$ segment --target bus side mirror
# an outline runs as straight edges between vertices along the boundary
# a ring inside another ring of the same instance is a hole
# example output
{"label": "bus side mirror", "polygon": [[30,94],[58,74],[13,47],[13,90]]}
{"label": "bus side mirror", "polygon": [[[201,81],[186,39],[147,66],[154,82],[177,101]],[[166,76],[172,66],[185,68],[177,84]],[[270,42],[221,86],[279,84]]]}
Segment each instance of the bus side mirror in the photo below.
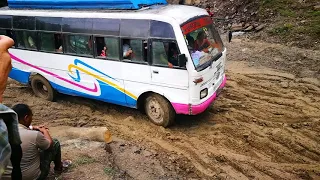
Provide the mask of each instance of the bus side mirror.
{"label": "bus side mirror", "polygon": [[178,56],[179,66],[181,67],[185,67],[186,65],[187,59],[185,55],[186,54],[181,54]]}

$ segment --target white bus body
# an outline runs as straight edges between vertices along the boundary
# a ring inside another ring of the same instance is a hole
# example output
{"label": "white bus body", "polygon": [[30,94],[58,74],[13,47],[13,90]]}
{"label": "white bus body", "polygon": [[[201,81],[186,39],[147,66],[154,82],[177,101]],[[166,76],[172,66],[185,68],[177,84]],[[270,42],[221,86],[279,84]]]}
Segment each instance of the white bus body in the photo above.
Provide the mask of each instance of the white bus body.
{"label": "white bus body", "polygon": [[[137,63],[124,60],[121,55],[115,60],[97,58],[94,52],[91,57],[64,52],[62,53],[40,51],[40,43],[36,42],[37,49],[19,48],[19,43],[9,50],[11,55],[13,68],[11,72],[10,77],[24,84],[30,84],[36,87],[36,83],[32,84],[32,77],[40,76],[47,80],[54,91],[65,94],[90,98],[133,108],[145,107],[149,118],[156,124],[164,126],[171,124],[175,114],[182,114],[193,115],[201,113],[206,110],[216,97],[220,89],[224,87],[226,80],[224,69],[226,57],[226,51],[221,42],[214,59],[205,61],[208,65],[197,68],[193,60],[183,31],[191,31],[197,29],[192,24],[182,29],[183,25],[193,21],[203,28],[201,22],[206,23],[205,20],[197,21],[200,17],[208,19],[208,15],[205,10],[190,6],[173,5],[155,6],[139,10],[132,11],[99,10],[95,11],[75,10],[13,10],[5,8],[0,9],[0,16],[7,18],[12,17],[13,28],[1,27],[3,32],[15,32],[15,27],[21,31],[28,31],[36,33],[38,38],[41,31],[37,29],[38,25],[33,29],[21,30],[20,25],[14,25],[15,17],[41,17],[68,18],[115,19],[131,21],[140,20],[163,22],[171,25],[174,33],[174,39],[166,38],[139,37],[137,41],[144,38],[148,44],[145,49],[155,46],[152,39],[173,41],[177,44],[180,54],[184,54],[186,58],[185,66],[171,68],[163,65],[155,65],[151,58],[157,58],[150,49],[145,56],[146,61]],[[122,55],[122,38],[135,39],[134,35],[127,37],[120,34],[126,29],[119,29],[120,35],[116,35],[119,42],[119,51]],[[58,32],[65,36],[72,34],[79,35],[88,33]],[[94,40],[93,45],[94,47],[96,34],[92,32],[90,36]],[[214,31],[215,41],[220,36]],[[38,78],[42,85],[47,85],[43,80]],[[44,87],[45,92],[51,87]],[[50,97],[46,99],[52,100],[54,98]],[[196,53],[203,54],[200,50]],[[98,36],[108,37],[102,34]],[[16,33],[15,37],[20,34]]]}

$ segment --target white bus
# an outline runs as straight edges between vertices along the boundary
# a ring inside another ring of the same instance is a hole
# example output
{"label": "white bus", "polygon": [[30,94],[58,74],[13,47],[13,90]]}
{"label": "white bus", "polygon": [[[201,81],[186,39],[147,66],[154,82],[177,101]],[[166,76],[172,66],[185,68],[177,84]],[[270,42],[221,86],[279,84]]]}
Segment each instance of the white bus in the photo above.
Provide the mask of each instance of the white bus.
{"label": "white bus", "polygon": [[196,115],[206,110],[215,99],[220,91],[225,85],[226,79],[224,70],[226,57],[226,50],[219,35],[206,11],[197,7],[178,5],[154,5],[149,7],[135,10],[34,10],[0,8],[0,33],[12,37],[15,41],[15,45],[9,51],[11,55],[13,68],[9,76],[21,83],[30,85],[36,96],[51,101],[55,99],[57,93],[90,98],[129,107],[144,109],[149,118],[153,123],[166,127],[174,121],[176,114]]}

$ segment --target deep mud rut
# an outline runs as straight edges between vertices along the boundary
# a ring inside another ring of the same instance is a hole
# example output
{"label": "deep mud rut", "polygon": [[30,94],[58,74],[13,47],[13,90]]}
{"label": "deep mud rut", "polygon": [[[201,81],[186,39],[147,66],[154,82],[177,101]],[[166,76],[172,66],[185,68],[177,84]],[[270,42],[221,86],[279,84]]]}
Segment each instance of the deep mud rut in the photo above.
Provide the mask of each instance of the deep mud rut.
{"label": "deep mud rut", "polygon": [[150,124],[144,114],[136,110],[85,99],[61,95],[56,102],[48,102],[35,97],[30,89],[10,81],[4,97],[5,104],[10,105],[17,103],[28,103],[34,111],[34,123],[47,123],[50,127],[69,126],[85,127],[92,126],[105,126],[110,129],[115,139],[109,146],[99,143],[61,137],[64,158],[72,159],[77,164],[66,173],[58,178],[63,179],[215,179],[320,179],[320,69],[320,52],[288,47],[260,42],[254,42],[243,39],[235,39],[233,43],[228,44],[227,83],[226,87],[217,100],[206,112],[198,116],[178,116],[175,125],[167,129]]}

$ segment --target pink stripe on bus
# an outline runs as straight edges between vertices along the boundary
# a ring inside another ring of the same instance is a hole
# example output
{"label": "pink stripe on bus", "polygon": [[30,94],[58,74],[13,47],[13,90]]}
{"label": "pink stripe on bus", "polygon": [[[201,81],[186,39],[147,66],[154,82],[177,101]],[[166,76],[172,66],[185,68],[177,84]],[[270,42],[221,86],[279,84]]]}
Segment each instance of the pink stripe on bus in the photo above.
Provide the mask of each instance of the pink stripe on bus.
{"label": "pink stripe on bus", "polygon": [[31,64],[15,56],[10,53],[11,58],[14,60],[31,67],[43,72],[56,78],[66,82],[70,84],[74,85],[78,87],[86,90],[92,92],[98,92],[98,89],[96,84],[94,84],[94,88],[92,89],[81,85],[69,80],[62,77],[46,70]]}

